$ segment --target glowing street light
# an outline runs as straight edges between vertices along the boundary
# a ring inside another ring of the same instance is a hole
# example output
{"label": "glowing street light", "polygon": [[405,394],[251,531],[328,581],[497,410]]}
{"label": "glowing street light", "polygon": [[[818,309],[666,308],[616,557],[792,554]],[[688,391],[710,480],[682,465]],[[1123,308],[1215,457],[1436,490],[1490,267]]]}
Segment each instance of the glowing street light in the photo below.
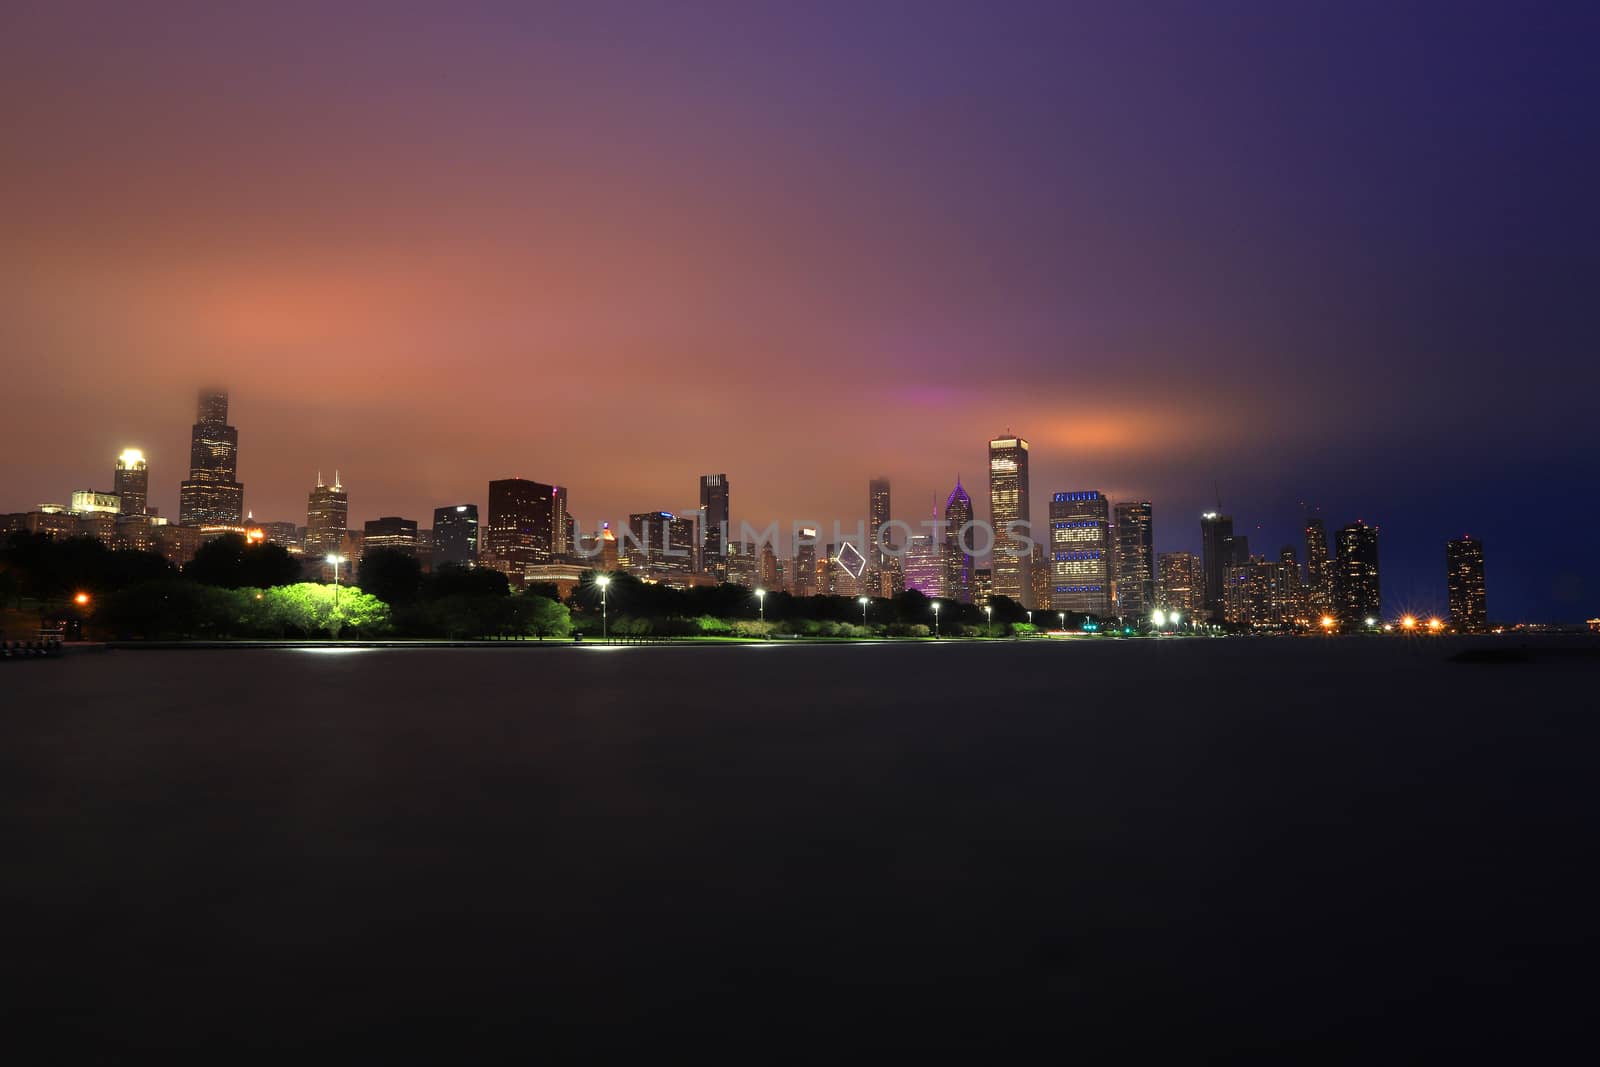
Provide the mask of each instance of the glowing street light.
{"label": "glowing street light", "polygon": [[935,632],[936,640],[939,636],[939,621],[940,603],[936,600],[931,604],[935,620]]}
{"label": "glowing street light", "polygon": [[1323,615],[1320,620],[1320,625],[1325,632],[1331,632],[1335,625],[1335,619],[1329,615]]}
{"label": "glowing street light", "polygon": [[335,615],[337,614],[339,598],[340,572],[340,567],[347,560],[342,555],[334,554],[329,554],[326,558],[327,562],[333,565],[334,571],[334,583],[335,587],[334,606]]}
{"label": "glowing street light", "polygon": [[863,596],[859,598],[859,602],[862,608],[862,625],[865,626],[867,622],[867,613],[870,602],[870,598]]}
{"label": "glowing street light", "polygon": [[987,618],[987,636],[992,636],[992,606],[986,605],[985,610]]}
{"label": "glowing street light", "polygon": [[1061,628],[1064,633],[1066,625],[1066,612],[1059,612]]}
{"label": "glowing street light", "polygon": [[1428,623],[1428,629],[1432,632],[1438,632],[1442,630],[1444,625],[1442,621],[1436,617],[1430,619]]}
{"label": "glowing street light", "polygon": [[754,593],[758,600],[758,608],[761,621],[764,623],[764,598],[766,594],[766,590],[762,588],[756,588]]}
{"label": "glowing street light", "polygon": [[1152,615],[1152,622],[1154,627],[1158,629],[1162,628],[1166,625],[1167,619],[1166,613],[1157,608]]}
{"label": "glowing street light", "polygon": [[1415,630],[1417,626],[1417,619],[1411,615],[1405,615],[1401,621],[1401,627],[1406,630]]}
{"label": "glowing street light", "polygon": [[78,592],[73,599],[75,604],[81,607],[88,605],[91,599],[89,594],[85,592]]}
{"label": "glowing street light", "polygon": [[608,642],[607,621],[607,589],[611,580],[609,576],[605,574],[595,576],[594,583],[600,588],[602,596],[602,642]]}

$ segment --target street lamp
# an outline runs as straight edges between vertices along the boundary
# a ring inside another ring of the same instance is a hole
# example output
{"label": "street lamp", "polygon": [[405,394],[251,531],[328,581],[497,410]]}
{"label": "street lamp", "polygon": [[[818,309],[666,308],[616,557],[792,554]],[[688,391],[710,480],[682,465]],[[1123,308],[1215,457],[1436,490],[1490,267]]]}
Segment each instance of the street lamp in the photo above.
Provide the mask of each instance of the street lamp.
{"label": "street lamp", "polygon": [[1061,612],[1057,614],[1059,614],[1061,626],[1063,633],[1065,630],[1065,612]]}
{"label": "street lamp", "polygon": [[607,643],[607,588],[611,580],[608,575],[600,574],[595,577],[594,582],[601,590],[602,598],[602,641]]}
{"label": "street lamp", "polygon": [[869,597],[863,596],[859,598],[859,602],[862,608],[863,627],[865,627],[867,622],[867,612],[870,601]]}
{"label": "street lamp", "polygon": [[939,621],[940,603],[936,600],[931,604],[935,619],[935,635],[937,640],[940,634],[939,625]]}
{"label": "street lamp", "polygon": [[762,588],[757,588],[754,592],[758,600],[758,607],[760,615],[760,619],[764,624],[764,598],[767,592]]}
{"label": "street lamp", "polygon": [[987,626],[986,630],[987,636],[992,636],[992,606],[986,605],[985,610],[987,618]]}
{"label": "street lamp", "polygon": [[74,598],[74,603],[81,607],[88,605],[91,599],[88,593],[84,592],[78,592]]}
{"label": "street lamp", "polygon": [[333,565],[335,590],[334,601],[334,610],[336,615],[338,610],[340,575],[340,567],[347,560],[343,556],[336,554],[329,554],[326,558],[327,562]]}

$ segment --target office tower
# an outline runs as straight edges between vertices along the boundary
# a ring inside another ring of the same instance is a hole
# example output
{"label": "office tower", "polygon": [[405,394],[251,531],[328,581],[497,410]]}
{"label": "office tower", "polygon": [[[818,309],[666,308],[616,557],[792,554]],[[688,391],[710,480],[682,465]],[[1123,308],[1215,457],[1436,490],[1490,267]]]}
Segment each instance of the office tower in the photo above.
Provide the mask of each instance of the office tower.
{"label": "office tower", "polygon": [[836,544],[830,543],[827,547],[827,580],[824,590],[831,595],[854,597],[865,595],[875,595],[872,590],[866,564],[867,555],[849,540]]}
{"label": "office tower", "polygon": [[726,582],[752,589],[760,586],[760,558],[754,542],[744,541],[730,541],[727,546],[726,555]]}
{"label": "office tower", "polygon": [[700,516],[702,524],[702,569],[721,578],[726,578],[726,541],[728,537],[729,507],[729,484],[725,474],[718,473],[700,476]]}
{"label": "office tower", "polygon": [[[975,568],[973,572],[973,603],[981,608],[989,605],[993,596],[992,568]],[[1043,567],[1036,567],[1035,574],[1045,571]]]}
{"label": "office tower", "polygon": [[1488,629],[1483,546],[1481,542],[1466,536],[1446,543],[1448,601],[1451,626],[1457,631],[1466,633],[1483,632]]}
{"label": "office tower", "polygon": [[1110,614],[1112,608],[1110,559],[1111,553],[1109,503],[1098,490],[1054,493],[1050,505],[1051,562],[1053,576],[1050,609],[1100,615]]}
{"label": "office tower", "polygon": [[920,534],[909,537],[904,563],[905,589],[917,591],[932,599],[945,599],[948,577],[944,559],[945,542],[929,534]]}
{"label": "office tower", "polygon": [[122,515],[142,516],[147,514],[148,486],[148,469],[146,461],[140,450],[130,448],[123,451],[117,459],[114,472],[113,493],[120,498]]}
{"label": "office tower", "polygon": [[363,554],[383,549],[397,551],[415,558],[418,554],[418,521],[392,516],[365,521],[363,533]]}
{"label": "office tower", "polygon": [[[1047,609],[1051,601],[1051,592],[1054,578],[1051,549],[1049,545],[1050,531],[1047,523],[1045,523],[1032,549],[1030,572],[1032,603],[1036,609]],[[992,571],[991,569],[990,590],[992,596]]]}
{"label": "office tower", "polygon": [[1305,529],[1306,559],[1306,604],[1308,613],[1317,618],[1333,609],[1333,588],[1334,570],[1329,555],[1327,536],[1323,519],[1311,516],[1307,520]]}
{"label": "office tower", "polygon": [[261,527],[268,542],[298,549],[302,544],[300,529],[295,523],[283,521],[263,522]]}
{"label": "office tower", "polygon": [[958,474],[954,488],[948,496],[944,511],[944,556],[947,573],[946,584],[946,595],[961,603],[971,603],[973,598],[973,579],[974,563],[972,554],[969,550],[973,542],[973,531],[967,528],[973,521],[973,510],[970,498],[962,486]]}
{"label": "office tower", "polygon": [[1155,563],[1153,545],[1153,513],[1150,501],[1117,503],[1114,508],[1115,579],[1113,584],[1118,614],[1144,614],[1155,607]]}
{"label": "office tower", "polygon": [[1204,580],[1200,557],[1188,552],[1168,552],[1159,554],[1157,561],[1158,567],[1157,595],[1158,607],[1167,612],[1177,612],[1184,618],[1192,618],[1203,609]]}
{"label": "office tower", "polygon": [[1231,563],[1226,569],[1224,596],[1225,621],[1259,630],[1282,630],[1291,628],[1302,620],[1299,569],[1292,559],[1271,561],[1256,556],[1243,563]]}
{"label": "office tower", "polygon": [[476,566],[478,557],[479,519],[477,507],[473,503],[435,508],[433,522],[433,549],[432,564],[435,569],[450,564],[471,568]]}
{"label": "office tower", "polygon": [[226,392],[211,390],[200,392],[197,408],[197,422],[192,426],[190,477],[180,484],[180,524],[185,526],[238,525],[244,520],[243,487],[237,480],[238,431],[227,423],[228,397]]}
{"label": "office tower", "polygon": [[791,592],[796,596],[812,596],[818,594],[817,579],[816,529],[803,527],[795,544],[794,565]]}
{"label": "office tower", "polygon": [[694,518],[662,510],[629,515],[629,536],[638,546],[630,545],[630,570],[643,577],[681,581],[687,578],[693,571],[697,546],[697,524]]}
{"label": "office tower", "polygon": [[495,567],[512,576],[522,576],[529,564],[550,564],[567,552],[567,490],[563,487],[518,478],[490,481],[488,493],[488,528],[482,544],[482,551],[492,555]]}
{"label": "office tower", "polygon": [[782,590],[782,578],[775,549],[772,543],[763,541],[760,548],[757,587],[770,592]]}
{"label": "office tower", "polygon": [[876,590],[881,589],[882,575],[886,565],[893,562],[892,557],[887,556],[880,545],[881,530],[891,519],[891,487],[888,477],[880,476],[869,481],[868,538],[867,552],[869,572],[875,595],[881,595]]}
{"label": "office tower", "polygon": [[1336,542],[1335,616],[1347,629],[1364,626],[1366,618],[1381,618],[1381,594],[1379,571],[1378,529],[1359,521],[1338,530]]}
{"label": "office tower", "polygon": [[1233,519],[1215,512],[1208,512],[1201,516],[1203,589],[1202,608],[1211,618],[1221,620],[1224,616],[1223,593],[1227,567],[1233,563]]}
{"label": "office tower", "polygon": [[993,528],[994,544],[991,560],[995,595],[1008,597],[1022,605],[1032,606],[1031,553],[1025,548],[1031,515],[1029,492],[1029,447],[1027,441],[1009,434],[989,441],[991,523]]}
{"label": "office tower", "polygon": [[337,470],[333,485],[325,485],[319,471],[316,486],[309,495],[304,553],[308,558],[320,558],[330,554],[342,553],[348,526],[348,495],[341,485]]}

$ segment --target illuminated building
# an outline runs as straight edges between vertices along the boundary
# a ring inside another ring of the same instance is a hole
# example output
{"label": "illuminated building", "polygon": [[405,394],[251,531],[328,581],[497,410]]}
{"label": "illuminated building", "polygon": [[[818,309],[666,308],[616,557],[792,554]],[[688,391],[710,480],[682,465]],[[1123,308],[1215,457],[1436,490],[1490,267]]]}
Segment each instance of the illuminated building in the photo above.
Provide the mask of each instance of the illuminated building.
{"label": "illuminated building", "polygon": [[944,542],[926,533],[909,537],[904,563],[905,589],[917,591],[932,599],[945,599],[948,577],[944,559]]}
{"label": "illuminated building", "polygon": [[1329,553],[1325,526],[1321,518],[1313,517],[1307,519],[1305,531],[1306,554],[1306,604],[1308,613],[1317,618],[1333,610],[1333,599],[1334,568]]}
{"label": "illuminated building", "polygon": [[[1048,542],[1049,538],[1048,525],[1041,535],[1041,539],[1035,541],[1032,552],[1030,571],[1032,602],[1036,608],[1047,609],[1051,599],[1051,592],[1054,575]],[[991,569],[990,588],[990,595],[992,598],[992,571]]]}
{"label": "illuminated building", "polygon": [[432,564],[435,569],[450,564],[468,568],[476,566],[478,559],[479,525],[478,509],[475,504],[462,504],[435,508],[433,520],[433,549]]}
{"label": "illuminated building", "polygon": [[[973,572],[973,603],[980,607],[988,606],[993,596],[992,570],[988,568],[975,568]],[[1036,569],[1035,573],[1048,573],[1047,569],[1041,566]]]}
{"label": "illuminated building", "polygon": [[296,548],[302,545],[300,529],[297,525],[291,522],[275,521],[260,524],[266,536],[268,542]]}
{"label": "illuminated building", "polygon": [[1241,564],[1229,564],[1225,573],[1224,610],[1226,622],[1262,630],[1291,629],[1302,618],[1299,567],[1293,562],[1271,561],[1258,557]]}
{"label": "illuminated building", "polygon": [[628,569],[642,578],[670,581],[679,585],[693,572],[697,543],[697,523],[693,517],[676,515],[668,510],[631,514],[628,523],[630,561]]}
{"label": "illuminated building", "polygon": [[831,595],[857,597],[864,595],[873,595],[869,585],[866,555],[851,541],[844,541],[839,544],[828,544],[827,549],[827,582],[824,590]]}
{"label": "illuminated building", "polygon": [[325,485],[319,471],[316,486],[309,495],[304,551],[307,557],[319,561],[328,554],[341,554],[348,529],[348,496],[341,483],[336,470],[335,482],[331,486]]}
{"label": "illuminated building", "polygon": [[197,422],[192,426],[190,476],[180,486],[180,526],[239,525],[244,517],[243,497],[244,487],[237,480],[238,431],[227,423],[228,397],[226,392],[212,390],[200,392],[197,408]]}
{"label": "illuminated building", "polygon": [[90,490],[74,490],[71,495],[70,511],[76,516],[103,515],[115,515],[121,512],[121,499],[116,493],[106,493]]}
{"label": "illuminated building", "polygon": [[1114,507],[1115,574],[1113,585],[1118,614],[1143,614],[1156,606],[1152,503],[1148,501],[1138,502],[1119,502]]}
{"label": "illuminated building", "polygon": [[993,528],[994,544],[991,559],[995,596],[1004,595],[1025,606],[1032,606],[1031,555],[1026,549],[1024,539],[1031,517],[1029,490],[1029,446],[1026,440],[1012,435],[1008,435],[989,440],[990,520]]}
{"label": "illuminated building", "polygon": [[734,541],[727,544],[725,581],[751,589],[761,586],[760,569],[761,559],[754,542],[744,541]]}
{"label": "illuminated building", "polygon": [[490,481],[488,489],[488,526],[480,547],[493,557],[493,565],[519,582],[529,564],[552,563],[567,553],[567,490],[563,487],[518,478]]}
{"label": "illuminated building", "polygon": [[363,553],[383,549],[396,551],[415,558],[418,554],[418,521],[394,516],[366,520],[363,531]]}
{"label": "illuminated building", "polygon": [[1446,547],[1448,600],[1450,624],[1457,631],[1470,633],[1483,632],[1488,629],[1483,546],[1481,542],[1465,536],[1460,539],[1448,541]]}
{"label": "illuminated building", "polygon": [[1336,541],[1335,606],[1333,614],[1347,629],[1360,628],[1366,618],[1381,618],[1381,591],[1379,575],[1378,529],[1359,521],[1338,530]]}
{"label": "illuminated building", "polygon": [[873,595],[892,595],[883,593],[884,574],[896,561],[884,552],[881,531],[891,519],[891,487],[889,478],[881,476],[869,480],[869,505],[867,522],[869,583],[873,588]]}
{"label": "illuminated building", "polygon": [[699,518],[702,525],[701,568],[723,579],[726,574],[726,542],[728,535],[730,485],[725,474],[706,474],[700,477],[700,505]]}
{"label": "illuminated building", "polygon": [[1097,490],[1054,493],[1050,505],[1050,531],[1052,580],[1050,610],[1107,615],[1112,609],[1111,592],[1109,505],[1105,497]]}
{"label": "illuminated building", "polygon": [[155,528],[156,549],[168,563],[181,568],[190,562],[206,537],[199,528],[178,525],[162,525]]}
{"label": "illuminated building", "polygon": [[1227,566],[1249,562],[1248,537],[1234,535],[1232,517],[1209,511],[1201,516],[1203,591],[1202,609],[1209,617],[1218,620],[1225,618],[1223,595]]}
{"label": "illuminated building", "polygon": [[115,465],[113,491],[120,499],[122,515],[147,515],[148,487],[148,466],[141,451],[129,448],[120,453]]}
{"label": "illuminated building", "polygon": [[817,530],[813,528],[802,528],[795,544],[793,579],[791,587],[792,594],[798,597],[813,596],[822,591],[818,588],[816,542]]}
{"label": "illuminated building", "polygon": [[946,583],[946,595],[960,603],[971,603],[973,599],[973,579],[974,563],[972,553],[968,550],[972,543],[973,531],[966,528],[973,522],[973,510],[970,498],[962,486],[958,474],[955,487],[949,495],[944,510],[945,564],[947,572]]}
{"label": "illuminated building", "polygon": [[582,564],[569,561],[544,564],[534,564],[527,567],[524,573],[524,581],[528,584],[551,584],[556,587],[557,599],[563,600],[570,596],[579,587],[583,573],[590,568]]}
{"label": "illuminated building", "polygon": [[782,589],[782,576],[775,548],[770,542],[763,542],[760,551],[760,561],[758,579],[758,587],[770,591],[778,591]]}

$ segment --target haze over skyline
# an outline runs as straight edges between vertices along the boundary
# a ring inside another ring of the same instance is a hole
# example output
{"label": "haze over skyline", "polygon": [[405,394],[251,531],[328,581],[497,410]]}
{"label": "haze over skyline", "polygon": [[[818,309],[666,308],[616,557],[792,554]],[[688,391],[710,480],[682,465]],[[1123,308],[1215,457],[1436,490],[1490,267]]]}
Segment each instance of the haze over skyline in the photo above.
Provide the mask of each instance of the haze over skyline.
{"label": "haze over skyline", "polygon": [[[1443,541],[1469,532],[1485,542],[1493,617],[1580,620],[1600,606],[1593,415],[1600,392],[1591,291],[1600,248],[1592,9],[1442,6],[1006,5],[814,6],[456,5],[393,11],[291,4],[253,12],[195,5],[9,6],[0,19],[0,93],[14,150],[0,159],[0,189],[11,219],[0,261],[0,345],[7,367],[0,512],[108,486],[114,456],[131,444],[150,458],[150,504],[175,517],[196,387],[216,381],[230,388],[246,502],[258,519],[302,521],[315,473],[339,470],[351,491],[351,521],[483,500],[487,479],[517,475],[563,484],[584,524],[653,508],[692,509],[700,473],[729,473],[735,522],[864,516],[869,477],[893,478],[896,517],[915,521],[961,477],[986,515],[985,440],[1009,427],[1032,442],[1035,519],[1051,491],[1085,489],[1154,501],[1156,549],[1198,550],[1198,516],[1217,496],[1263,555],[1300,540],[1300,500],[1319,505],[1330,529],[1361,517],[1382,527],[1385,601],[1443,608]],[[1563,556],[1530,529],[1552,506],[1573,529]]]}

